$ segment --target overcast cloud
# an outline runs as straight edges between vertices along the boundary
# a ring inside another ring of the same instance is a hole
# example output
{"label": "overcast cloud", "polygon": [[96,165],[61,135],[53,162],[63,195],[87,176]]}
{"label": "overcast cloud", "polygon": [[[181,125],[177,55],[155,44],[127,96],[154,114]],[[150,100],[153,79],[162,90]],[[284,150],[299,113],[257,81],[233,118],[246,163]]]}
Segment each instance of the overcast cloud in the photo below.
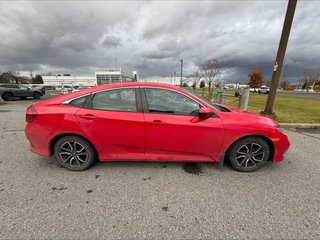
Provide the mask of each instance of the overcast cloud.
{"label": "overcast cloud", "polygon": [[[202,63],[211,58],[217,59],[223,66],[221,77],[224,82],[247,81],[248,72],[257,67],[263,68],[267,80],[270,79],[277,50],[287,5],[287,1],[180,1],[124,2],[100,1],[96,2],[72,1],[66,2],[15,1],[11,2],[0,2],[0,71],[32,71],[36,73],[44,73],[49,72],[93,75],[95,70],[117,66],[129,72],[138,70],[140,78],[160,76],[172,76],[175,72],[180,73],[180,59],[184,59],[184,76],[197,71]],[[288,45],[282,79],[297,81],[303,69],[320,67],[320,1],[299,1],[297,7]]]}

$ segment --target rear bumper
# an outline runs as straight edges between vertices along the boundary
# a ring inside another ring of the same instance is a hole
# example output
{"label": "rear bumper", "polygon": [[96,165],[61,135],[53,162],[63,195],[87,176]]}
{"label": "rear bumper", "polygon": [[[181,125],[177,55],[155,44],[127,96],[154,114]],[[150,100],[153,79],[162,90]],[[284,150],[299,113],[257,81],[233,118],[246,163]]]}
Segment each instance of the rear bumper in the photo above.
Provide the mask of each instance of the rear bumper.
{"label": "rear bumper", "polygon": [[37,128],[37,125],[31,124],[27,124],[25,128],[25,135],[28,140],[30,144],[30,145],[29,149],[34,153],[45,156],[50,157],[49,141],[43,136],[48,136],[45,134],[43,134],[43,129],[40,130],[38,126]]}
{"label": "rear bumper", "polygon": [[273,162],[279,162],[283,160],[284,160],[284,155],[285,153],[288,149],[290,145],[290,144],[289,140],[287,136],[283,134],[279,139],[277,142],[274,142],[275,150],[274,159],[273,157]]}

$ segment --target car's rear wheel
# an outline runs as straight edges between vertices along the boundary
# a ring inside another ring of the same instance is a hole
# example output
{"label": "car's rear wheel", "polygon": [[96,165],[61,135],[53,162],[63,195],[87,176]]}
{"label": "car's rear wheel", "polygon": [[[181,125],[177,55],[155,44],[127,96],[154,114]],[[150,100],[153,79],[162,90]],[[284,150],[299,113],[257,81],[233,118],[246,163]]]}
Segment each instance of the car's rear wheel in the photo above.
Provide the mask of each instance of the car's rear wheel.
{"label": "car's rear wheel", "polygon": [[41,95],[39,92],[35,92],[33,95],[33,98],[36,99],[40,99]]}
{"label": "car's rear wheel", "polygon": [[13,94],[9,92],[5,92],[5,94],[4,92],[2,96],[3,100],[8,101],[14,100],[13,99]]}
{"label": "car's rear wheel", "polygon": [[263,139],[259,137],[253,137],[248,137],[240,140],[231,146],[227,153],[227,158],[230,162],[233,168],[239,171],[246,172],[254,171],[258,169],[264,165],[268,161],[270,154],[270,148],[267,142]]}
{"label": "car's rear wheel", "polygon": [[60,165],[70,170],[75,171],[81,171],[89,168],[95,163],[97,155],[95,150],[91,144],[86,140],[80,137],[71,135],[69,136],[65,136],[59,139],[56,143],[54,149],[54,153],[56,158]]}

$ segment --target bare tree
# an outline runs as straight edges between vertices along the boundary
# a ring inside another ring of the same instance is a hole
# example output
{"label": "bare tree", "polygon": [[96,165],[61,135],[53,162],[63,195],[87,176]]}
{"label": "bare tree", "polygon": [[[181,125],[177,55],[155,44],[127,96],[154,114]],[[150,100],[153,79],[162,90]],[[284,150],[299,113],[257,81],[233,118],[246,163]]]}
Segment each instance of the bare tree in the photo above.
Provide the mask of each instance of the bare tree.
{"label": "bare tree", "polygon": [[192,82],[191,80],[192,84],[192,87],[195,93],[196,89],[197,85],[198,86],[200,81],[202,77],[202,76],[201,72],[198,71],[189,76],[192,76]]}
{"label": "bare tree", "polygon": [[214,82],[216,77],[220,74],[221,66],[217,59],[211,59],[206,62],[206,63],[202,65],[202,72],[201,74],[205,81],[208,86],[209,98],[213,97],[212,96],[212,86]]}
{"label": "bare tree", "polygon": [[302,76],[301,81],[302,82],[304,86],[308,93],[310,86],[313,90],[313,88],[316,82],[320,80],[320,69],[305,69]]}

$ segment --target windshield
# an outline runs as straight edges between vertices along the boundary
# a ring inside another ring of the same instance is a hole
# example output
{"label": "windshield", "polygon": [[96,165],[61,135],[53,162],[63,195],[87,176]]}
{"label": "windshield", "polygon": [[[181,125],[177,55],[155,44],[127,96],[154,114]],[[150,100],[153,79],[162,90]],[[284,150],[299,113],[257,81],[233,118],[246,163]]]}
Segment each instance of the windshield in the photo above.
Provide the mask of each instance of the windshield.
{"label": "windshield", "polygon": [[199,97],[193,93],[190,89],[184,88],[179,88],[182,90],[189,93],[190,94],[196,99],[202,101],[206,102],[208,104],[216,110],[219,111],[221,111],[221,108],[217,105],[205,99]]}

